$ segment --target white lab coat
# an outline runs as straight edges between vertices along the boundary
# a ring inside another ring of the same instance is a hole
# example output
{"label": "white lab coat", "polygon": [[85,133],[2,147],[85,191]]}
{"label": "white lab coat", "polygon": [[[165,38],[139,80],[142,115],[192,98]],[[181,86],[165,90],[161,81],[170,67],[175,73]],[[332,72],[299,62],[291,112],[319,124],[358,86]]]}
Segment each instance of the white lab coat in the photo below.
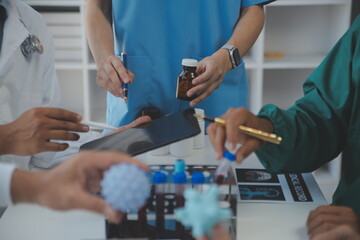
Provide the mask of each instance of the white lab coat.
{"label": "white lab coat", "polygon": [[[0,124],[5,124],[14,121],[25,111],[35,107],[61,107],[61,94],[59,85],[54,66],[54,50],[53,41],[42,16],[27,5],[17,0],[10,0],[8,3],[8,17],[5,23],[4,28],[3,41],[0,56]],[[71,148],[64,152],[57,153],[47,152],[26,157],[8,155],[0,156],[0,162],[7,162],[14,163],[21,169],[27,170],[33,166],[41,168],[48,168],[54,166],[68,156],[73,154],[78,151],[78,147],[82,143],[99,137],[99,134],[90,134],[91,136],[85,135],[80,142],[71,142]],[[43,54],[33,53],[26,57],[22,54],[20,46],[29,34],[34,34],[39,38],[44,48]]]}

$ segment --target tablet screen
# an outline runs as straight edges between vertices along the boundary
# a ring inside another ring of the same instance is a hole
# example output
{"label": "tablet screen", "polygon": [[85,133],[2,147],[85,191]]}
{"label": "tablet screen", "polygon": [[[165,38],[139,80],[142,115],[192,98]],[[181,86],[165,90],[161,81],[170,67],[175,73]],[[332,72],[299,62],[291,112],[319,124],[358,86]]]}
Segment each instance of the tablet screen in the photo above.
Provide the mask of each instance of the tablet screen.
{"label": "tablet screen", "polygon": [[134,128],[131,128],[121,132],[92,141],[81,146],[80,150],[114,150],[126,153],[133,156],[164,146],[177,141],[197,135],[201,131],[197,120],[194,116],[194,108],[190,108],[182,112],[180,112],[165,116]]}

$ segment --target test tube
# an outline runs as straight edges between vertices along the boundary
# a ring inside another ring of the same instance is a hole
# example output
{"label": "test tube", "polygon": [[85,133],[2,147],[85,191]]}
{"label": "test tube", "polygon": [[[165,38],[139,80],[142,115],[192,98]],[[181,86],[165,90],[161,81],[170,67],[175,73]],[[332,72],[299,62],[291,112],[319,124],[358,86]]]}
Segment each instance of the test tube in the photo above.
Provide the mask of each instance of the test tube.
{"label": "test tube", "polygon": [[[185,172],[178,172],[173,176],[173,180],[175,184],[175,208],[183,207],[185,204],[185,199],[183,195],[184,194],[185,186],[185,185],[187,181]],[[177,238],[182,239],[184,239],[185,233],[185,229],[183,225],[180,222],[176,221],[176,232]]]}
{"label": "test tube", "polygon": [[215,175],[215,182],[220,185],[221,184],[223,184],[225,177],[226,177],[231,166],[235,160],[236,158],[236,156],[228,151],[225,151],[223,155],[223,158],[220,163],[216,170]]}
{"label": "test tube", "polygon": [[161,235],[161,234],[164,230],[165,216],[164,195],[166,179],[167,178],[166,174],[165,174],[161,172],[156,172],[153,176],[153,183],[155,186],[155,204],[156,204],[155,208],[156,228],[158,234]]}

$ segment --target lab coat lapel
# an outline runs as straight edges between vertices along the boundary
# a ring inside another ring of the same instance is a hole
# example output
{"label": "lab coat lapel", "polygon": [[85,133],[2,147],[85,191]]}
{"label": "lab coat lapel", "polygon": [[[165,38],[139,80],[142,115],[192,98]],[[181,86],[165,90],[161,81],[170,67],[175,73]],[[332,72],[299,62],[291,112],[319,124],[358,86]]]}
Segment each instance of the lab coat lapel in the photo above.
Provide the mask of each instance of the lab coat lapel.
{"label": "lab coat lapel", "polygon": [[[4,32],[2,46],[2,51],[0,57],[0,72],[2,71],[5,65],[6,65],[10,58],[20,46],[29,34],[28,30],[27,30],[22,21],[18,11],[17,10],[12,1],[9,1],[8,16],[4,26]],[[17,63],[12,63],[15,64]]]}

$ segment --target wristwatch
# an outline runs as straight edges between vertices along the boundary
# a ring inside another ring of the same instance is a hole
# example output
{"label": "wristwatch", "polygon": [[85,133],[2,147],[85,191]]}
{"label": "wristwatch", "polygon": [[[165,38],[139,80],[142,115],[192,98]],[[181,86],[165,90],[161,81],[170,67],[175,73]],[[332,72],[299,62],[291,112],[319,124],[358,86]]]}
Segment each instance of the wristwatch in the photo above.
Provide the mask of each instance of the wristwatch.
{"label": "wristwatch", "polygon": [[237,67],[241,62],[241,59],[239,51],[237,48],[230,44],[226,44],[221,48],[227,49],[229,53],[229,55],[232,65],[233,69]]}

